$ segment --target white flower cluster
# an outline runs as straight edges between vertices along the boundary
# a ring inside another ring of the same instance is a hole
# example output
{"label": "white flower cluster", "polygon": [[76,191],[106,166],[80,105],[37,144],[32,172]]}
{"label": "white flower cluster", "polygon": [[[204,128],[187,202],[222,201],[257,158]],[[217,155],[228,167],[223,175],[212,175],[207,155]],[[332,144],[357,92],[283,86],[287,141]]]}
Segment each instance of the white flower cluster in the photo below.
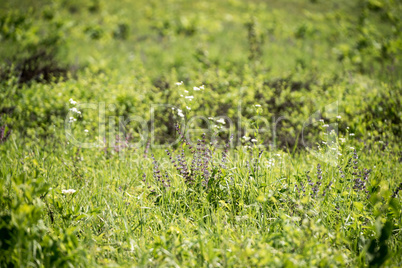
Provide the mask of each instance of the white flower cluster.
{"label": "white flower cluster", "polygon": [[[191,101],[195,98],[194,97],[193,95],[189,95],[189,91],[188,90],[184,90],[184,94],[179,95],[184,98],[186,100]],[[184,116],[183,111],[181,109],[177,109],[178,115],[179,117],[183,118]],[[203,85],[199,87],[193,87],[193,90],[196,91],[204,90],[204,85]],[[182,86],[184,84],[183,81],[182,81],[174,83],[178,86]],[[186,109],[190,111],[191,109],[191,107],[189,105],[185,105]],[[171,109],[174,110],[174,108]],[[185,94],[187,95],[184,95]]]}
{"label": "white flower cluster", "polygon": [[273,158],[269,159],[268,158],[268,162],[267,167],[269,168],[273,168],[274,166],[275,159]]}
{"label": "white flower cluster", "polygon": [[204,90],[206,88],[204,87],[206,86],[202,85],[199,87],[193,87],[193,90],[196,91]]}
{"label": "white flower cluster", "polygon": [[[76,107],[72,107],[74,108],[68,109],[73,113],[75,113],[79,115],[81,114],[81,110],[80,112]],[[78,120],[72,116],[69,118],[69,122],[72,123]],[[70,104],[75,105],[77,104],[76,100],[75,102],[71,97],[69,100]]]}
{"label": "white flower cluster", "polygon": [[70,109],[69,110],[74,113],[80,114],[82,113],[78,110],[76,109],[78,108],[74,107]]}
{"label": "white flower cluster", "polygon": [[221,119],[216,120],[216,122],[221,124],[225,124],[225,120],[223,118],[219,118]]}
{"label": "white flower cluster", "polygon": [[73,189],[68,189],[66,190],[62,190],[62,194],[73,194],[77,191]]}
{"label": "white flower cluster", "polygon": [[241,138],[245,141],[243,142],[252,141],[250,142],[255,143],[259,140],[253,138],[252,140],[250,137],[244,136]]}
{"label": "white flower cluster", "polygon": [[178,114],[182,119],[184,116],[183,111],[181,109],[177,109],[178,113]]}

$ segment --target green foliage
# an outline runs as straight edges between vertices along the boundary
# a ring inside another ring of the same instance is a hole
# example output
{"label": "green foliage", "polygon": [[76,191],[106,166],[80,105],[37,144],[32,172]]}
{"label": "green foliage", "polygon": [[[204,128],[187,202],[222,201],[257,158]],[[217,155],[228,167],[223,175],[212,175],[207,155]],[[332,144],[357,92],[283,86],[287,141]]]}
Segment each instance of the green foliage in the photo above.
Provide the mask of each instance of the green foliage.
{"label": "green foliage", "polygon": [[[344,1],[210,1],[158,0],[146,1],[62,0],[38,1],[11,0],[0,7],[0,209],[0,267],[24,266],[47,267],[81,266],[278,267],[394,267],[402,264],[401,199],[401,104],[402,6],[398,1],[378,0]],[[195,130],[184,137],[177,134],[176,124]],[[171,143],[168,153],[153,146]],[[223,124],[218,121],[219,116],[227,116]],[[206,118],[191,121],[196,115]]]}
{"label": "green foliage", "polygon": [[25,156],[23,165],[26,167],[32,165],[36,170],[31,171],[12,176],[9,174],[2,179],[0,190],[2,211],[0,215],[0,225],[1,247],[2,253],[0,257],[1,265],[5,267],[16,266],[57,267],[76,265],[81,266],[88,264],[85,251],[80,247],[74,227],[67,227],[63,229],[53,228],[46,226],[44,219],[45,211],[51,215],[54,213],[47,209],[43,201],[49,193],[49,186],[39,174],[38,164],[36,160]]}

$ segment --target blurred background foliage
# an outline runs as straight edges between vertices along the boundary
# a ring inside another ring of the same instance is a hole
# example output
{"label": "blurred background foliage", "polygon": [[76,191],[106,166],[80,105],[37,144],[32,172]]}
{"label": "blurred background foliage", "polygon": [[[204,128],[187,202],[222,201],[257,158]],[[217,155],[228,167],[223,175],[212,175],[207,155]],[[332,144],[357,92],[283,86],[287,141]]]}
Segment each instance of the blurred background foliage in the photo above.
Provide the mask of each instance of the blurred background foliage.
{"label": "blurred background foliage", "polygon": [[[287,119],[278,123],[279,146],[291,148],[300,146],[298,140],[303,124],[313,113],[332,102],[339,101],[339,113],[345,116],[350,127],[363,135],[366,130],[372,130],[375,136],[387,135],[385,129],[390,129],[389,134],[401,136],[401,51],[402,47],[401,26],[401,5],[399,1],[382,0],[332,1],[181,1],[177,0],[159,1],[126,1],[112,2],[99,0],[81,1],[4,1],[0,10],[1,99],[0,112],[4,121],[26,137],[42,137],[51,134],[54,126],[60,129],[68,111],[66,104],[70,97],[83,102],[105,102],[115,106],[107,115],[125,116],[140,115],[149,120],[150,103],[179,104],[180,94],[175,82],[184,81],[187,89],[204,84],[207,89],[195,99],[195,107],[190,114],[210,116],[227,115],[233,120],[243,117],[245,121],[254,115],[253,104],[262,104],[262,114],[271,124],[282,115]],[[157,114],[159,136],[162,140],[171,120],[162,114]],[[96,120],[84,112],[85,128],[97,129]],[[272,133],[267,133],[264,142],[272,145]],[[237,110],[241,104],[241,115]]]}

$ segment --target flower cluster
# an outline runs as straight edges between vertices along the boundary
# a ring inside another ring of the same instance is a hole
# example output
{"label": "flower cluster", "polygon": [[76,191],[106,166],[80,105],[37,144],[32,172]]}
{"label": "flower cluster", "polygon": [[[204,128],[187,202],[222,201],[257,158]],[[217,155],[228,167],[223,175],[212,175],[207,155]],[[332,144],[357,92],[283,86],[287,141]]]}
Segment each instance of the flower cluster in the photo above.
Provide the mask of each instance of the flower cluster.
{"label": "flower cluster", "polygon": [[[81,111],[80,111],[75,107],[73,107],[69,109],[70,111],[71,112],[76,114],[81,115]],[[69,123],[72,123],[78,120],[73,116],[72,116],[70,117],[69,118]],[[78,103],[71,98],[69,100],[69,101],[71,105],[75,105]]]}
{"label": "flower cluster", "polygon": [[321,166],[319,163],[317,166],[317,180],[315,184],[312,189],[312,193],[311,195],[315,197],[317,196],[319,189],[320,185],[321,187],[322,175],[322,171]]}
{"label": "flower cluster", "polygon": [[66,190],[62,190],[62,194],[73,194],[77,191],[73,189],[68,189]]}

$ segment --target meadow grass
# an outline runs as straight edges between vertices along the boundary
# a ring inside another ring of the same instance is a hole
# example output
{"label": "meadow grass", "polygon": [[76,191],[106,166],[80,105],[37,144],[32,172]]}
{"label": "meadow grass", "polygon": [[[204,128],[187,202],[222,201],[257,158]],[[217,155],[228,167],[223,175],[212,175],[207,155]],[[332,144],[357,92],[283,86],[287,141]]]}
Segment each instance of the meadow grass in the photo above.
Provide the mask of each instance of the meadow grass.
{"label": "meadow grass", "polygon": [[398,1],[372,0],[350,1],[178,1],[38,1],[16,0],[0,6],[0,159],[0,267],[75,267],[114,266],[165,267],[398,267],[402,264],[401,224],[401,100],[401,22],[402,6]]}

